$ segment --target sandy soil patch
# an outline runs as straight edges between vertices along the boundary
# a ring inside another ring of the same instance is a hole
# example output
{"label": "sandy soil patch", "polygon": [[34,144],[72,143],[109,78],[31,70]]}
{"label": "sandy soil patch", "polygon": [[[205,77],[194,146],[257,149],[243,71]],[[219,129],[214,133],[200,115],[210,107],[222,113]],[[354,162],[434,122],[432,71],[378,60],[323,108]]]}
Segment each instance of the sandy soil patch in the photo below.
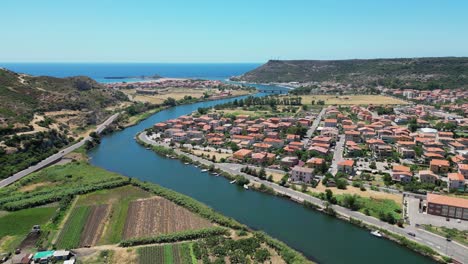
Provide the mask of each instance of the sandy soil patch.
{"label": "sandy soil patch", "polygon": [[216,152],[207,151],[197,150],[193,150],[193,154],[197,156],[201,157],[202,153],[205,157],[208,155],[210,160],[213,155],[215,155],[215,158],[218,162],[223,158],[227,159],[228,158],[232,156],[232,154],[224,153],[219,153],[215,151]]}
{"label": "sandy soil patch", "polygon": [[41,182],[28,185],[24,186],[19,189],[20,192],[25,192],[32,191],[38,188],[38,187],[47,186],[51,186],[55,184],[51,182],[46,181],[48,182]]}
{"label": "sandy soil patch", "polygon": [[351,186],[347,186],[347,190],[342,190],[335,187],[327,187],[325,186],[321,183],[319,183],[316,188],[313,188],[309,187],[308,190],[316,193],[325,192],[325,189],[329,189],[332,190],[333,194],[352,194],[350,195],[356,194],[363,197],[373,198],[380,199],[389,199],[394,201],[398,204],[402,204],[402,195],[400,195],[388,193],[383,192],[375,191],[368,189],[365,191],[361,191],[359,188]]}
{"label": "sandy soil patch", "polygon": [[273,177],[273,181],[275,182],[279,182],[283,177],[286,173],[272,172],[267,171],[266,174],[268,178],[271,175]]}
{"label": "sandy soil patch", "polygon": [[127,248],[123,248],[121,249],[116,249],[114,252],[114,254],[112,259],[112,263],[121,264],[134,263],[138,263],[138,255],[136,251],[136,249]]}
{"label": "sandy soil patch", "polygon": [[380,95],[345,95],[341,96],[329,95],[302,95],[302,104],[310,104],[314,99],[316,103],[319,100],[323,100],[328,105],[332,104],[345,105],[364,104],[362,105],[372,104],[377,105],[382,104],[380,105],[403,104],[408,104],[405,101],[392,97]]}

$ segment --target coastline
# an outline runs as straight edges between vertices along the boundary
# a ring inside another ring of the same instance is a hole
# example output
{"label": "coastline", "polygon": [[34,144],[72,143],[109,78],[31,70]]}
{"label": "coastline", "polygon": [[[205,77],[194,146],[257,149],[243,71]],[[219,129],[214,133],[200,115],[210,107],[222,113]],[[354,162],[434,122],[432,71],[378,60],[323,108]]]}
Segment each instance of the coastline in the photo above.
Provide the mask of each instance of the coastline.
{"label": "coastline", "polygon": [[[313,202],[307,201],[298,196],[293,196],[284,192],[276,190],[270,187],[265,185],[261,179],[258,178],[250,181],[249,188],[257,191],[266,193],[281,197],[295,202],[301,204],[305,207],[314,209],[319,212],[332,216],[357,226],[371,231],[378,230],[383,233],[385,238],[422,255],[430,258],[440,263],[447,263],[448,257],[443,254],[443,252],[439,252],[428,246],[419,243],[413,239],[409,239],[400,234],[390,231],[391,228],[380,227],[367,221],[362,221],[343,211],[348,211],[350,210],[335,205],[328,207],[324,205],[324,201],[317,199],[321,202]],[[177,149],[168,148],[159,144],[149,144],[143,140],[146,136],[146,132],[141,132],[136,137],[136,141],[141,145],[150,149],[154,152],[159,155],[174,157],[178,159],[182,162],[199,165],[201,169],[213,169],[213,165],[206,165],[212,162]],[[214,165],[213,173],[217,173],[222,176],[231,181],[238,178],[233,173],[225,170],[218,166]],[[235,173],[242,176],[243,173]],[[248,178],[257,178],[251,176]],[[272,183],[267,184],[271,185]]]}

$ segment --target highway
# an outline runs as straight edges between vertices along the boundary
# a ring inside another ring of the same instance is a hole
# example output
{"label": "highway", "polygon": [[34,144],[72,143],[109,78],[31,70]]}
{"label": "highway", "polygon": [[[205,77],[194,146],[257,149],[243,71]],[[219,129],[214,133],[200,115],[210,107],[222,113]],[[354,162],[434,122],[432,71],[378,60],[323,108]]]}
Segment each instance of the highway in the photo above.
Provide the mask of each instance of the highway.
{"label": "highway", "polygon": [[[7,186],[30,174],[31,173],[37,171],[54,163],[60,160],[66,155],[71,152],[72,152],[85,144],[91,138],[88,136],[80,141],[58,152],[39,162],[39,163],[19,172],[18,172],[11,176],[1,181],[0,182],[0,188]],[[120,115],[117,113],[110,117],[96,128],[95,132],[99,134]]]}
{"label": "highway", "polygon": [[[441,254],[449,256],[462,263],[468,263],[468,248],[456,242],[448,242],[445,238],[425,231],[412,226],[408,226],[402,228],[389,224],[378,219],[334,204],[332,208],[341,215],[354,218],[366,223],[392,232],[403,236],[409,239],[432,248]],[[278,193],[289,196],[293,200],[301,202],[307,201],[322,208],[324,207],[324,201],[304,193],[290,189],[268,181],[243,173],[239,172],[238,166],[228,163],[212,163],[211,161],[174,149],[177,154],[183,154],[200,163],[209,166],[214,165],[215,167],[233,175],[241,175],[253,182],[260,183],[272,188]],[[148,144],[153,145],[160,145],[170,147],[166,144],[161,144],[149,139],[145,132],[138,135],[139,139]],[[408,235],[409,231],[417,235],[415,237]]]}

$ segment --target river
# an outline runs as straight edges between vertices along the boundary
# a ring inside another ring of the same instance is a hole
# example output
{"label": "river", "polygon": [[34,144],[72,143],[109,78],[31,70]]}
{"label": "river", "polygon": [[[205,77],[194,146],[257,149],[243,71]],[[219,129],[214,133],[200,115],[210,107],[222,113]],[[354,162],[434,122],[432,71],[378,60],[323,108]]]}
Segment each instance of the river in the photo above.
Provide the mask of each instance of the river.
{"label": "river", "polygon": [[210,107],[233,99],[220,100],[179,106],[162,111],[136,125],[103,137],[100,145],[89,153],[92,164],[131,177],[155,183],[192,197],[206,204],[225,215],[229,216],[257,230],[262,230],[301,252],[307,257],[320,263],[410,263],[414,264],[423,263],[433,263],[433,261],[385,239],[379,239],[372,236],[365,230],[344,221],[323,214],[286,199],[250,190],[246,191],[241,187],[229,184],[228,180],[205,173],[201,173],[199,169],[191,165],[185,165],[179,161],[162,157],[140,146],[134,139],[135,134],[156,123],[190,113],[201,107]]}

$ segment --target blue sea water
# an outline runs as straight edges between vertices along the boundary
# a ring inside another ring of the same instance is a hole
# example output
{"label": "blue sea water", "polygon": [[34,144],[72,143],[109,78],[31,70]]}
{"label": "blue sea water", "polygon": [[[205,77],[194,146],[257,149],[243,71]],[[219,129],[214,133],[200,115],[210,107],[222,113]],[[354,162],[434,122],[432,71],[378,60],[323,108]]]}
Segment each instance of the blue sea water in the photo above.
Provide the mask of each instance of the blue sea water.
{"label": "blue sea water", "polygon": [[232,76],[240,75],[261,65],[260,63],[4,63],[0,62],[0,66],[16,72],[34,75],[45,75],[57,77],[64,77],[81,75],[88,76],[99,82],[110,82],[135,81],[139,79],[105,79],[105,77],[131,77],[159,75],[164,77],[181,78],[195,78],[223,80]]}

